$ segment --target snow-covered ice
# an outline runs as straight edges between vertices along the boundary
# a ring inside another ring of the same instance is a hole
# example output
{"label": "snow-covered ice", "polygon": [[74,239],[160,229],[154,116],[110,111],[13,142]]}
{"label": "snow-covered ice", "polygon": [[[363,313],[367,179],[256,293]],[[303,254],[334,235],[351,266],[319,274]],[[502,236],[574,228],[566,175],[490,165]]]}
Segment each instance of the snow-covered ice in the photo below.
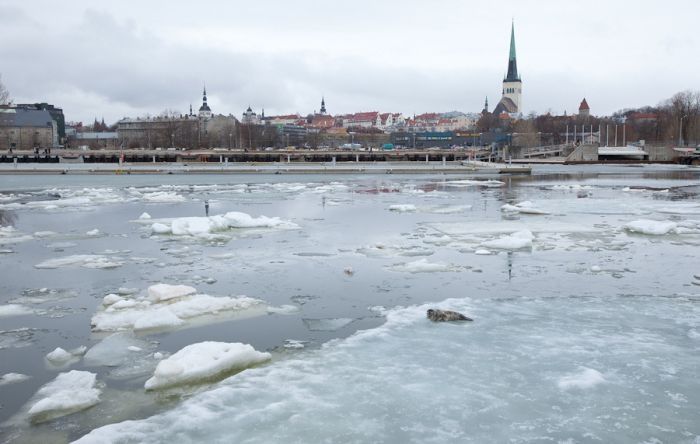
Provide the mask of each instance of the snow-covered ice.
{"label": "snow-covered ice", "polygon": [[58,258],[50,259],[35,265],[34,267],[40,269],[53,269],[65,267],[78,266],[91,269],[106,269],[117,268],[123,265],[124,262],[114,257],[109,257],[102,255],[83,254],[79,255],[74,255]]}
{"label": "snow-covered ice", "polygon": [[597,370],[589,368],[582,368],[579,372],[567,375],[562,377],[558,380],[557,385],[561,390],[578,389],[585,389],[593,387],[606,381],[603,375]]}
{"label": "snow-covered ice", "polygon": [[537,215],[545,215],[550,214],[549,212],[535,207],[533,203],[529,201],[525,201],[514,204],[506,204],[501,207],[501,210],[505,212],[510,212],[526,214]]}
{"label": "snow-covered ice", "polygon": [[7,373],[0,376],[0,386],[18,383],[31,379],[31,377],[27,375],[19,373]]}
{"label": "snow-covered ice", "polygon": [[149,213],[145,212],[143,212],[139,217],[139,219],[144,220],[146,220],[151,219],[151,215]]}
{"label": "snow-covered ice", "polygon": [[235,297],[223,296],[217,297],[205,294],[195,294],[196,290],[192,287],[180,285],[156,284],[148,288],[146,295],[117,300],[111,296],[108,302],[115,301],[105,306],[104,301],[91,320],[93,331],[102,331],[172,329],[189,325],[196,322],[205,317],[225,318],[250,316],[264,314],[267,306],[260,300],[244,296]]}
{"label": "snow-covered ice", "polygon": [[482,242],[482,246],[495,249],[511,250],[515,250],[528,248],[532,248],[534,236],[530,230],[521,230],[506,236],[496,239]]}
{"label": "snow-covered ice", "polygon": [[213,233],[225,231],[233,229],[260,228],[295,229],[299,228],[298,224],[275,217],[268,217],[264,216],[254,217],[246,213],[236,212],[229,212],[223,215],[216,215],[208,217],[187,217],[177,218],[169,220],[163,219],[151,225],[151,231],[155,234],[171,234],[177,236],[204,236]]}
{"label": "snow-covered ice", "polygon": [[5,304],[0,306],[0,318],[5,317],[25,315],[33,314],[35,312],[31,308],[18,304]]}
{"label": "snow-covered ice", "polygon": [[399,272],[416,273],[430,273],[456,271],[459,268],[454,265],[440,262],[431,262],[424,258],[415,261],[399,264],[395,264],[389,267],[390,270]]}
{"label": "snow-covered ice", "polygon": [[389,206],[388,210],[395,212],[413,212],[417,211],[417,209],[416,205],[412,204],[394,204]]}
{"label": "snow-covered ice", "polygon": [[53,366],[61,368],[73,363],[79,361],[86,351],[86,346],[81,346],[74,349],[67,351],[61,347],[57,347],[52,351],[45,356],[46,360]]}
{"label": "snow-covered ice", "polygon": [[160,361],[155,370],[153,377],[146,381],[145,386],[147,390],[159,389],[176,385],[189,384],[213,378],[231,371],[239,370],[271,360],[270,353],[256,351],[251,345],[239,343],[229,343],[208,341],[194,344],[185,347],[166,359]]}
{"label": "snow-covered ice", "polygon": [[61,373],[52,381],[41,387],[36,394],[37,399],[28,410],[32,422],[40,422],[74,413],[91,407],[99,403],[101,391],[96,385],[96,374],[90,372],[73,370],[66,373]]}
{"label": "snow-covered ice", "polygon": [[677,227],[677,223],[670,221],[662,221],[644,219],[628,222],[624,227],[627,231],[650,235],[664,235],[674,231]]}

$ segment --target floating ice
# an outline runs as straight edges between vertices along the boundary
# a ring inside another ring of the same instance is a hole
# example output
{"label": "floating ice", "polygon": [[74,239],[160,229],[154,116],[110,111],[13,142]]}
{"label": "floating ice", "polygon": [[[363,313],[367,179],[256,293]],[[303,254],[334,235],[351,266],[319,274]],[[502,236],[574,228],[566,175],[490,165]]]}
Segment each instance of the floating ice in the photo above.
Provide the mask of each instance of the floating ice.
{"label": "floating ice", "polygon": [[108,294],[103,298],[103,302],[102,302],[104,306],[109,306],[124,300],[122,297],[115,294]]}
{"label": "floating ice", "polygon": [[522,230],[503,237],[489,241],[481,242],[483,246],[490,248],[508,250],[516,250],[520,249],[531,248],[534,236],[530,230]]}
{"label": "floating ice", "polygon": [[477,249],[475,252],[476,255],[489,255],[492,253],[488,250],[484,249]]}
{"label": "floating ice", "polygon": [[35,238],[39,238],[41,239],[49,237],[52,237],[57,235],[57,233],[52,231],[36,231],[38,232],[34,232],[33,235]]}
{"label": "floating ice", "polygon": [[506,184],[502,181],[492,180],[452,180],[450,181],[445,181],[444,184],[450,186],[460,187],[483,186],[481,187],[497,188]]}
{"label": "floating ice", "polygon": [[23,242],[34,239],[32,236],[24,234],[18,231],[12,226],[0,226],[0,245],[12,244],[16,243]]}
{"label": "floating ice", "polygon": [[33,422],[41,422],[66,415],[89,408],[99,403],[100,389],[96,388],[96,374],[90,372],[73,370],[66,373],[59,374],[56,378],[39,389],[37,395],[40,399],[32,405],[28,412]]}
{"label": "floating ice", "polygon": [[354,321],[354,319],[348,318],[326,318],[322,319],[302,319],[307,328],[311,331],[335,331],[348,325]]}
{"label": "floating ice", "polygon": [[561,390],[576,389],[586,389],[607,381],[598,370],[583,367],[580,372],[562,377],[558,380],[557,385]]}
{"label": "floating ice", "polygon": [[4,317],[25,315],[34,314],[33,310],[25,306],[17,304],[7,304],[5,305],[0,305],[0,317]]}
{"label": "floating ice", "polygon": [[169,329],[184,326],[206,316],[231,317],[258,315],[265,313],[265,305],[262,301],[244,296],[234,298],[225,296],[217,297],[204,294],[192,294],[196,291],[192,287],[161,284],[157,284],[148,288],[148,297],[140,297],[120,300],[102,307],[92,318],[91,322],[94,331]]}
{"label": "floating ice", "polygon": [[396,204],[388,206],[390,211],[399,212],[415,212],[417,209],[415,205],[413,204]]}
{"label": "floating ice", "polygon": [[590,267],[590,269],[592,272],[596,272],[596,273],[601,271],[602,270],[600,266],[596,265],[594,265]]}
{"label": "floating ice", "polygon": [[627,223],[624,227],[627,231],[651,235],[664,235],[674,231],[677,227],[676,222],[666,221],[644,220],[637,220]]}
{"label": "floating ice", "polygon": [[59,346],[51,352],[46,355],[46,359],[52,366],[59,367],[64,367],[79,360],[81,356],[85,354],[87,348],[85,346],[81,346],[74,349],[67,351]]}
{"label": "floating ice", "polygon": [[94,230],[90,230],[85,233],[88,236],[93,236],[91,237],[98,236],[101,234],[99,229],[92,229]]}
{"label": "floating ice", "polygon": [[223,215],[218,215],[207,217],[186,217],[173,219],[169,221],[165,220],[155,223],[151,227],[151,231],[156,234],[166,234],[171,233],[177,236],[200,236],[207,235],[211,233],[224,231],[236,228],[269,228],[292,229],[299,228],[297,224],[274,217],[270,218],[265,216],[253,217],[248,214],[239,212],[229,212]]}
{"label": "floating ice", "polygon": [[150,298],[156,302],[160,302],[172,299],[181,298],[181,297],[191,295],[196,293],[196,289],[192,287],[184,285],[173,285],[161,283],[150,286],[147,291]]}
{"label": "floating ice", "polygon": [[12,384],[22,382],[31,378],[30,376],[18,373],[8,373],[0,376],[0,386]]}
{"label": "floating ice", "polygon": [[420,260],[401,264],[396,264],[389,267],[391,270],[399,272],[416,273],[425,273],[444,272],[455,271],[456,267],[454,265],[435,262],[430,262],[426,259],[418,259]]}
{"label": "floating ice", "polygon": [[524,201],[514,205],[506,204],[501,207],[501,210],[505,212],[512,212],[525,214],[540,215],[546,215],[551,213],[537,208],[529,201]]}
{"label": "floating ice", "polygon": [[439,214],[454,214],[461,213],[468,210],[472,208],[472,205],[451,205],[449,206],[442,206],[434,207],[427,209],[430,213]]}
{"label": "floating ice", "polygon": [[156,203],[175,203],[187,201],[185,197],[174,192],[169,192],[164,191],[158,192],[146,193],[141,196],[144,201]]}
{"label": "floating ice", "polygon": [[80,266],[84,268],[95,269],[107,269],[120,267],[125,263],[115,258],[111,258],[100,255],[74,255],[60,258],[50,259],[35,265],[35,268],[44,269],[53,269],[72,266]]}
{"label": "floating ice", "polygon": [[210,379],[235,370],[243,369],[271,360],[271,354],[257,351],[249,344],[235,343],[213,342],[202,342],[187,346],[166,359],[159,362],[152,378],[146,381],[145,386],[147,390],[159,389],[176,385],[195,383],[204,380]]}
{"label": "floating ice", "polygon": [[150,213],[144,212],[139,216],[139,219],[143,220],[147,219],[151,219]]}

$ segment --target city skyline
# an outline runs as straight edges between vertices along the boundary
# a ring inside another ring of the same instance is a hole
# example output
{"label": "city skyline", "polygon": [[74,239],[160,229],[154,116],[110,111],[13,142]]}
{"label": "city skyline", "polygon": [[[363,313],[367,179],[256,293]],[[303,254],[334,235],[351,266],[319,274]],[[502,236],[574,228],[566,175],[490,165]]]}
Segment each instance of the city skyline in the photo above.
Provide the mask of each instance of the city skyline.
{"label": "city skyline", "polygon": [[687,0],[663,5],[648,1],[637,2],[633,11],[624,2],[592,2],[584,6],[539,1],[536,6],[505,1],[497,8],[448,1],[433,5],[414,2],[355,2],[350,10],[338,10],[337,5],[311,1],[273,6],[208,1],[193,13],[190,5],[176,3],[171,6],[123,2],[93,6],[88,2],[72,2],[70,9],[47,1],[30,1],[19,4],[0,0],[0,25],[20,38],[0,44],[0,73],[15,102],[45,101],[63,108],[68,119],[86,122],[103,117],[110,123],[126,116],[156,115],[166,109],[187,113],[190,102],[196,109],[201,101],[201,88],[206,81],[212,112],[240,116],[249,104],[259,113],[263,106],[267,114],[312,113],[324,95],[330,115],[360,111],[400,112],[407,116],[432,111],[480,112],[486,95],[494,106],[501,97],[501,82],[507,70],[511,19],[515,20],[519,70],[524,81],[523,112],[574,113],[585,96],[594,115],[606,115],[623,108],[657,104],[680,90],[697,89],[695,75],[699,63],[692,55],[700,40],[692,25],[700,6]]}

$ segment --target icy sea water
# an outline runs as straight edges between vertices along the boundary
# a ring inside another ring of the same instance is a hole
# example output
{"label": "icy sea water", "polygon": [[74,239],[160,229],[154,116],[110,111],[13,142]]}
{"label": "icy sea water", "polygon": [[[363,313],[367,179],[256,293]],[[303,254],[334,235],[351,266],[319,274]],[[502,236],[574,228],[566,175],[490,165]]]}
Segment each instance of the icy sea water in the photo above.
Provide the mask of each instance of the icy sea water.
{"label": "icy sea water", "polygon": [[[700,316],[700,271],[697,260],[700,241],[700,170],[680,167],[585,167],[538,168],[532,177],[372,176],[74,176],[48,177],[4,176],[0,192],[0,208],[15,228],[0,231],[0,265],[0,374],[21,373],[31,378],[0,386],[2,442],[179,442],[564,442],[697,443],[700,435]],[[102,297],[117,291],[143,293],[147,287],[160,282],[191,285],[200,292],[219,297],[245,295],[263,301],[268,308],[261,313],[206,317],[183,328],[135,334],[128,344],[143,350],[127,356],[116,352],[104,366],[81,356],[59,368],[43,358],[55,348],[94,347],[112,332],[91,332],[91,317],[102,310]],[[142,387],[155,368],[154,351],[169,355],[190,344],[210,340],[247,343],[273,354],[273,361],[218,381],[146,393]],[[101,402],[89,409],[33,425],[26,414],[40,387],[69,369],[96,372]],[[152,223],[178,224],[172,218],[203,216],[205,199],[211,216],[233,212],[272,217],[296,225],[199,231],[189,224],[187,234],[153,234]],[[433,324],[424,317],[427,307],[461,310],[476,321],[462,324]],[[145,211],[153,218],[138,220]]]}

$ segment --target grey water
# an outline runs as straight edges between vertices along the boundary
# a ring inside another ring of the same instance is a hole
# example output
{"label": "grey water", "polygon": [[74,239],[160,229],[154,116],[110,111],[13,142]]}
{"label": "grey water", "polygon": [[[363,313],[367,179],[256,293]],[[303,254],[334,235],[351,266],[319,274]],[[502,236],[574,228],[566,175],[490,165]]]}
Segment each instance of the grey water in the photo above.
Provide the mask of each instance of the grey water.
{"label": "grey water", "polygon": [[[675,166],[548,166],[534,169],[532,176],[338,175],[2,176],[0,206],[11,226],[0,236],[0,304],[22,304],[30,313],[0,317],[0,374],[23,373],[31,379],[0,386],[0,432],[4,442],[68,442],[86,435],[85,442],[198,442],[282,442],[698,442],[700,393],[697,371],[700,366],[700,272],[697,261],[700,240],[700,169]],[[251,296],[273,307],[294,307],[244,319],[235,319],[139,336],[166,354],[201,341],[243,342],[273,354],[272,362],[225,379],[163,392],[145,392],[142,386],[153,370],[116,376],[112,367],[91,366],[80,360],[60,369],[49,365],[43,357],[55,348],[93,347],[107,335],[91,331],[91,321],[104,296],[122,287],[141,290],[160,282],[190,285],[211,296]],[[41,424],[31,424],[26,413],[37,390],[61,372],[75,369],[95,372],[103,390],[100,405]],[[299,229],[233,229],[207,236],[155,235],[140,215],[146,211],[154,220],[205,215],[205,200],[211,216],[232,211],[292,221]],[[425,317],[425,309],[432,305],[464,311],[476,321],[458,325],[432,325]],[[78,255],[98,255],[122,264],[113,268],[90,268],[90,262],[38,268],[45,261]],[[488,248],[483,244],[506,236],[521,228],[533,233],[532,245],[515,249]],[[628,228],[635,220],[671,223],[675,228],[663,234],[642,233]],[[545,214],[509,213],[500,207],[526,201]]]}

